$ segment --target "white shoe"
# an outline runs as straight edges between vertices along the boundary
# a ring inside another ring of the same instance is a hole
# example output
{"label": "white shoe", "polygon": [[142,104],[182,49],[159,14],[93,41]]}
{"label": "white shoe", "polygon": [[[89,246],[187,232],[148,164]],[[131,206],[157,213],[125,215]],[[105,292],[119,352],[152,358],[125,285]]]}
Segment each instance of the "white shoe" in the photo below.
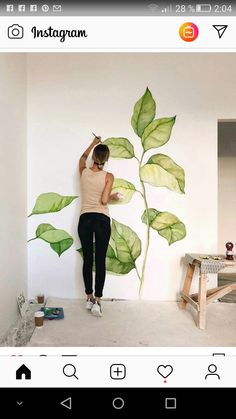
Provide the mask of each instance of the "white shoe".
{"label": "white shoe", "polygon": [[91,310],[94,304],[94,301],[90,299],[89,298],[86,302],[86,308],[87,310]]}
{"label": "white shoe", "polygon": [[101,305],[97,302],[95,302],[92,307],[91,312],[94,316],[98,317],[102,317]]}

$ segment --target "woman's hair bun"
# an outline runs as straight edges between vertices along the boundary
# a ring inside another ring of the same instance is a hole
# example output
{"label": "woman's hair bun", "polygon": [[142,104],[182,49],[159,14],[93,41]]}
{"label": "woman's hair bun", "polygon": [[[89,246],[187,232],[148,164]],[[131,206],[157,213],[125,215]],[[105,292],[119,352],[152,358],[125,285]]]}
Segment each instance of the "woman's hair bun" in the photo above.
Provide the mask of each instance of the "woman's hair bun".
{"label": "woman's hair bun", "polygon": [[101,169],[102,169],[105,163],[106,162],[98,162],[94,161],[94,162],[100,170]]}
{"label": "woman's hair bun", "polygon": [[108,159],[110,154],[108,146],[104,144],[98,144],[94,149],[92,157],[94,161],[98,166],[101,169],[104,165],[105,163]]}

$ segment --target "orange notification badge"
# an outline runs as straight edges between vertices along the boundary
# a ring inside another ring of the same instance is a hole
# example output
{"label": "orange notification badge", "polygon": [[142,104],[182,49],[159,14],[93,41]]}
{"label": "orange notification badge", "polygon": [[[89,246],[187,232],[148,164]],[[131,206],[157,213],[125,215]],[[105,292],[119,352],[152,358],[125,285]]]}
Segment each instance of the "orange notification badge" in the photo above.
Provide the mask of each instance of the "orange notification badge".
{"label": "orange notification badge", "polygon": [[180,28],[179,29],[179,34],[182,40],[183,40],[186,42],[191,42],[197,39],[199,32],[198,28],[194,23],[190,22],[185,22],[187,23],[182,24]]}

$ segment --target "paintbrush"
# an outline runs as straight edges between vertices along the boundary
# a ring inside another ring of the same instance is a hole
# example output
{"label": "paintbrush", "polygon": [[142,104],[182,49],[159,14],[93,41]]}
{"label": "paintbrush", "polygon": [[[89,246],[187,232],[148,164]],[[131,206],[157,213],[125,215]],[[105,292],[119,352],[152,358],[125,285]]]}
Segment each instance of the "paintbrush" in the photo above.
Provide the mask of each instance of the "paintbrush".
{"label": "paintbrush", "polygon": [[92,133],[95,137],[96,138],[100,140],[101,142],[101,137],[99,137],[94,133],[92,131]]}

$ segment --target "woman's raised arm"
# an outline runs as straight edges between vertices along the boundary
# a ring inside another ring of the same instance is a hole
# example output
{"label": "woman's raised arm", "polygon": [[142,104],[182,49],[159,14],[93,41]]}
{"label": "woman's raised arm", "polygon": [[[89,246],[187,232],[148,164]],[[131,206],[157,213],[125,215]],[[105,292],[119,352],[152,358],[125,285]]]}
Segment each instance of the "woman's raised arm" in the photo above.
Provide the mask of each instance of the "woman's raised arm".
{"label": "woman's raised arm", "polygon": [[101,137],[99,137],[95,136],[92,142],[84,152],[80,158],[79,163],[79,169],[80,175],[81,175],[83,171],[86,166],[86,161],[90,153],[95,146],[101,142]]}

